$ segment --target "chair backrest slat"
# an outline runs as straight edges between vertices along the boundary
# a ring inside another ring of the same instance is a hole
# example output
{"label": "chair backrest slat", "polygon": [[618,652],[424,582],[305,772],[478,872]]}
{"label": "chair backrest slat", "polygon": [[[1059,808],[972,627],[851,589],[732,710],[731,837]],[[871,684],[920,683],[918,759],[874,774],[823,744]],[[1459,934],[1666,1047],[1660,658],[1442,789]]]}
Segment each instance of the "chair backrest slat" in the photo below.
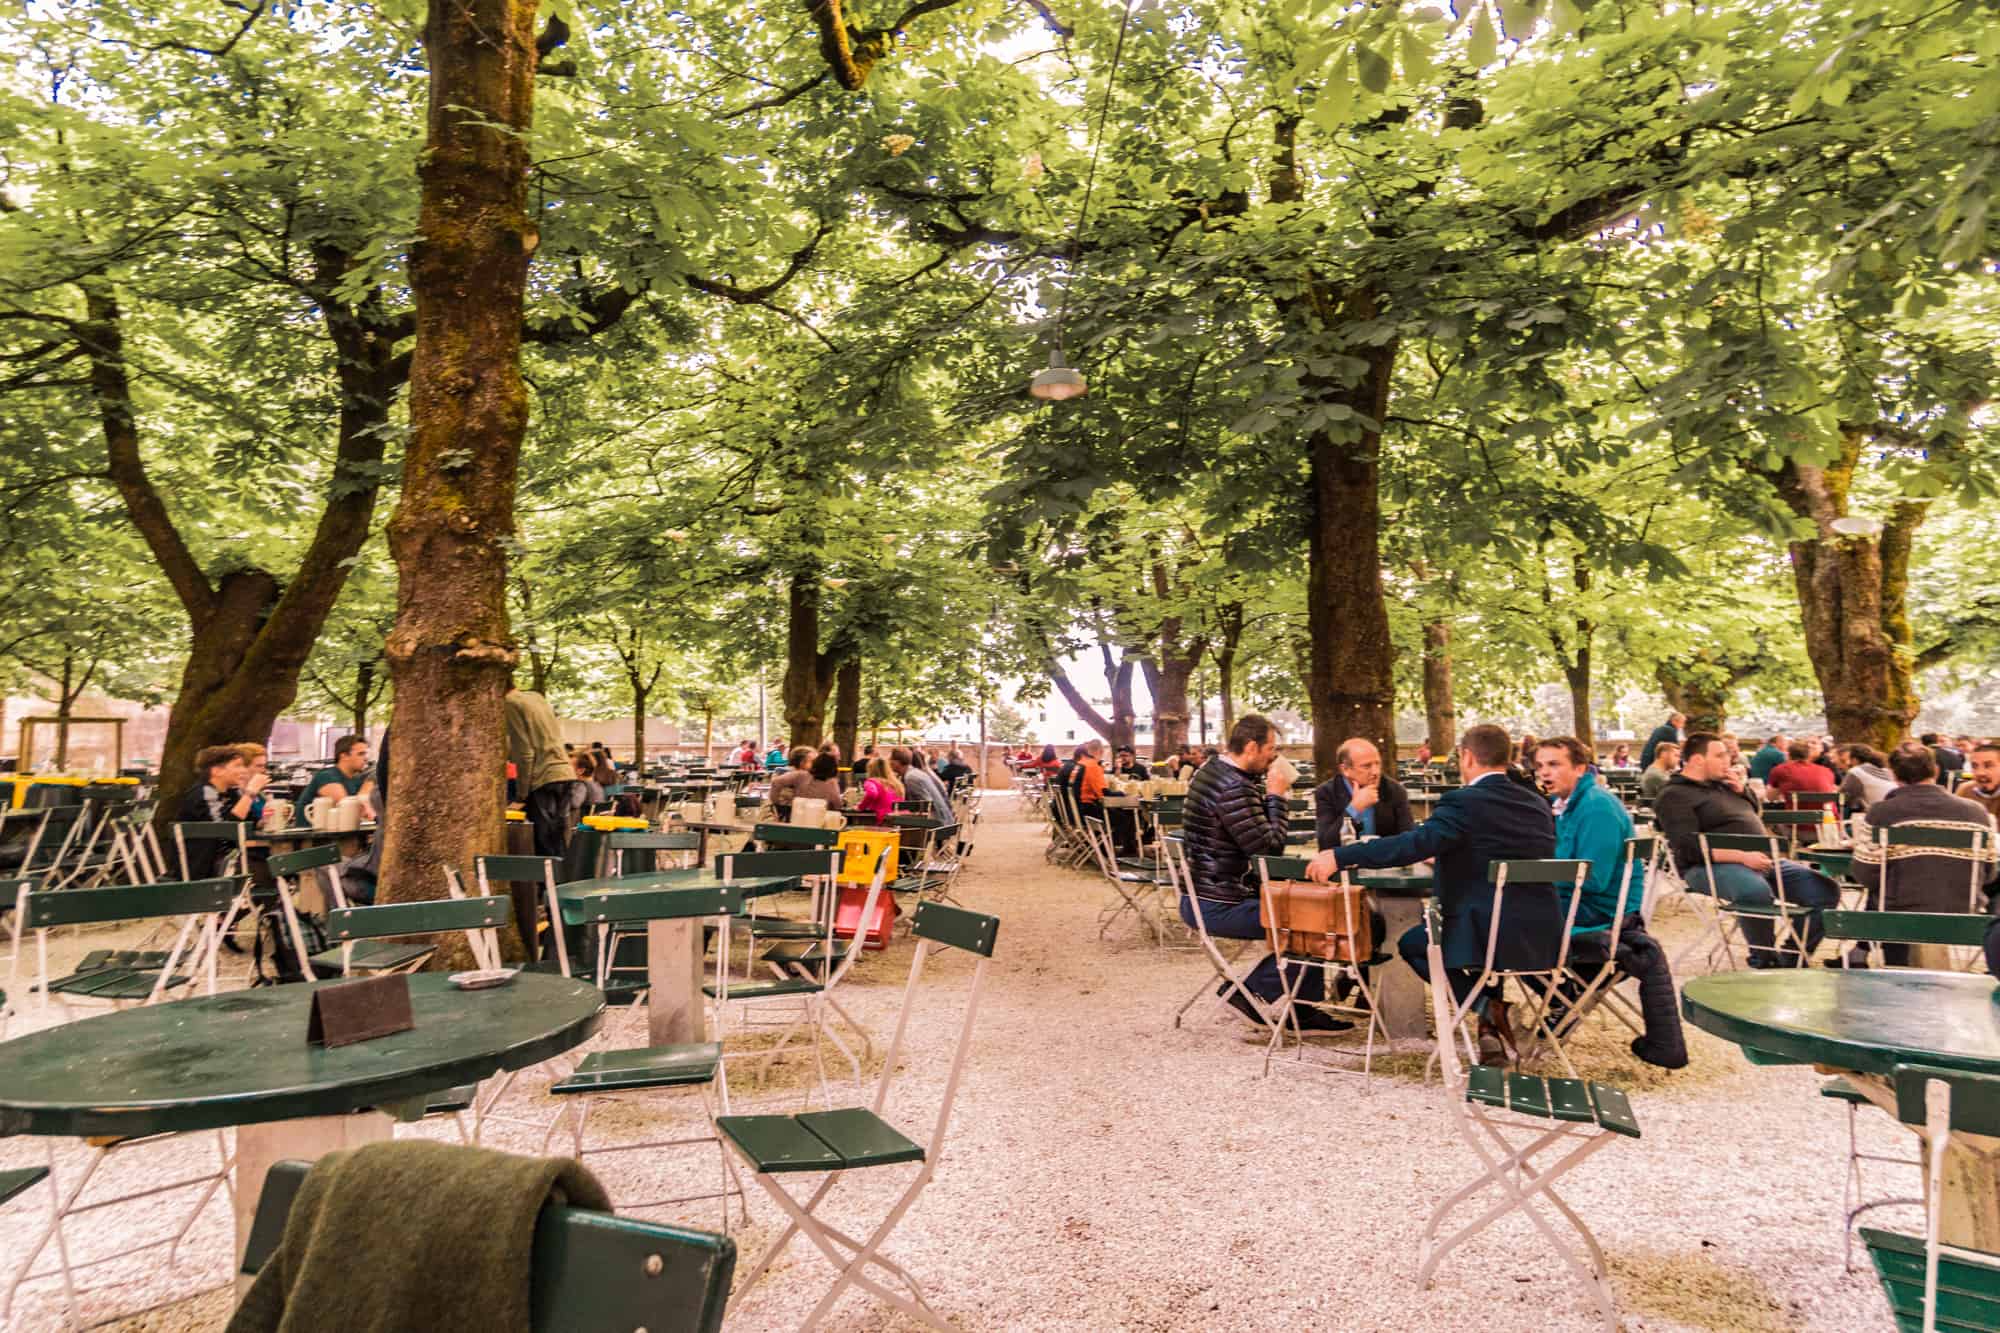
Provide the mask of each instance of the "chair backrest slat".
{"label": "chair backrest slat", "polygon": [[1908,846],[1955,850],[1972,850],[1979,846],[1991,846],[1994,836],[1991,830],[1968,824],[1962,827],[1922,826],[1905,824],[1887,826],[1879,830],[1880,841],[1890,846]]}
{"label": "chair backrest slat", "polygon": [[267,865],[273,874],[290,878],[303,872],[336,864],[344,859],[337,844],[328,843],[268,857]]}
{"label": "chair backrest slat", "polygon": [[913,920],[912,931],[917,937],[964,950],[988,958],[992,957],[999,924],[997,917],[930,901],[919,904]]}
{"label": "chair backrest slat", "polygon": [[29,893],[25,928],[42,929],[59,926],[216,913],[229,907],[241,890],[242,881],[231,877],[198,881],[112,886]]}
{"label": "chair backrest slat", "polygon": [[1724,834],[1703,833],[1698,835],[1701,841],[1713,850],[1751,851],[1769,853],[1774,839],[1766,835]]}
{"label": "chair backrest slat", "polygon": [[476,869],[490,881],[542,883],[549,867],[559,865],[559,858],[521,855],[485,855],[475,858]]}
{"label": "chair backrest slat", "polygon": [[1893,1071],[1892,1080],[1896,1097],[1897,1118],[1907,1124],[1922,1126],[1927,1123],[1926,1086],[1934,1080],[1947,1083],[1951,1089],[1949,1125],[1952,1131],[1993,1136],[2000,1135],[2000,1076],[1965,1072],[1928,1066],[1898,1064]]}
{"label": "chair backrest slat", "polygon": [[328,935],[335,940],[376,938],[502,927],[512,922],[512,899],[504,897],[478,896],[333,909],[327,915]]}
{"label": "chair backrest slat", "polygon": [[785,851],[757,853],[727,853],[716,856],[716,875],[725,879],[773,876],[822,876],[839,873],[846,854],[845,849],[828,848],[823,850]]}
{"label": "chair backrest slat", "polygon": [[631,831],[618,831],[611,834],[607,844],[611,850],[691,851],[699,849],[700,835],[692,833],[662,833]]}
{"label": "chair backrest slat", "polygon": [[1489,863],[1488,872],[1489,880],[1498,881],[1504,868],[1506,885],[1574,885],[1580,877],[1588,874],[1589,862],[1576,860],[1496,860]]}
{"label": "chair backrest slat", "polygon": [[1273,881],[1296,880],[1305,878],[1308,859],[1300,857],[1264,856],[1258,858],[1266,878]]}
{"label": "chair backrest slat", "polygon": [[832,847],[838,842],[838,830],[774,823],[761,823],[754,826],[752,837],[759,844],[771,848]]}
{"label": "chair backrest slat", "polygon": [[1829,910],[1823,913],[1823,934],[1832,939],[1904,944],[1930,944],[1946,946],[1979,947],[1983,942],[1993,918],[1978,914],[1889,911],[1845,911]]}

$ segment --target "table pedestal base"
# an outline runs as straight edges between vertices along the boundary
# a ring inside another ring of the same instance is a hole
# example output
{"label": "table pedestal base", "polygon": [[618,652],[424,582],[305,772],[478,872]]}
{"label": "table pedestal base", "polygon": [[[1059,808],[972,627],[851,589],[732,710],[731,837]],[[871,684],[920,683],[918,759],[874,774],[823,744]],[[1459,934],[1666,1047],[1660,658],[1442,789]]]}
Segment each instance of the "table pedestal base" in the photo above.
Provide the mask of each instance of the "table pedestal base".
{"label": "table pedestal base", "polygon": [[648,1042],[654,1046],[689,1044],[706,1041],[706,1028],[701,987],[703,922],[696,919],[649,920],[647,932],[648,996]]}
{"label": "table pedestal base", "polygon": [[1428,990],[1422,979],[1395,955],[1397,942],[1409,928],[1422,925],[1424,899],[1376,895],[1376,905],[1383,918],[1385,936],[1378,949],[1391,955],[1391,961],[1373,970],[1370,980],[1383,1028],[1391,1039],[1428,1039]]}
{"label": "table pedestal base", "polygon": [[[1955,1131],[1946,1154],[1940,1188],[1940,1239],[1946,1244],[1989,1252],[2000,1252],[2000,1139]],[[1895,1090],[1885,1078],[1818,1065],[1818,1072],[1840,1075],[1891,1116],[1896,1116]],[[1928,1173],[1929,1147],[1920,1126],[1911,1126],[1917,1134],[1924,1170]]]}
{"label": "table pedestal base", "polygon": [[[242,1126],[236,1130],[234,1195],[235,1227],[234,1263],[239,1270],[268,1170],[274,1163],[289,1160],[314,1160],[331,1152],[389,1139],[392,1131],[391,1118],[375,1111],[356,1114],[283,1120]],[[253,1279],[238,1273],[235,1293],[239,1302]]]}

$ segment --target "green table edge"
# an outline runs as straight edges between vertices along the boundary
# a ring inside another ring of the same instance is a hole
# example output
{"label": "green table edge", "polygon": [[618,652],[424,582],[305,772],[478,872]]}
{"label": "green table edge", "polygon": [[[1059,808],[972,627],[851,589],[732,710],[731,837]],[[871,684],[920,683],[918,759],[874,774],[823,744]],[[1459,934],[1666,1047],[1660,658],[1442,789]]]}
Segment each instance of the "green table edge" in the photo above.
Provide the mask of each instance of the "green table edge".
{"label": "green table edge", "polygon": [[[1715,1010],[1701,1003],[1697,990],[1738,972],[1692,978],[1682,986],[1681,1013],[1689,1024],[1740,1046],[1758,1064],[1791,1063],[1821,1065],[1834,1069],[1886,1076],[1899,1064],[1916,1063],[1975,1073],[2000,1074],[2000,1057],[1982,1060],[1931,1050],[1900,1050],[1856,1040],[1783,1030]],[[1975,976],[1979,974],[1938,973],[1943,976]],[[1757,975],[1787,976],[1786,970]]]}

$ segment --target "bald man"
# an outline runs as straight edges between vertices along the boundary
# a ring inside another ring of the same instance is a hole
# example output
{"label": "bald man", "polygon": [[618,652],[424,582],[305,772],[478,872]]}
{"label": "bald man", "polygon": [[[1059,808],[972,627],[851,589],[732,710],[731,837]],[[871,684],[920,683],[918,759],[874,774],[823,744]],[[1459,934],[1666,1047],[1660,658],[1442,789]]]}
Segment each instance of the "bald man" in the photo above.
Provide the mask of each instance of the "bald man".
{"label": "bald man", "polygon": [[1343,820],[1351,821],[1358,836],[1386,837],[1408,831],[1414,824],[1407,791],[1392,778],[1384,776],[1381,754],[1376,746],[1364,738],[1349,738],[1337,750],[1337,774],[1314,790],[1318,847],[1324,851],[1340,845]]}

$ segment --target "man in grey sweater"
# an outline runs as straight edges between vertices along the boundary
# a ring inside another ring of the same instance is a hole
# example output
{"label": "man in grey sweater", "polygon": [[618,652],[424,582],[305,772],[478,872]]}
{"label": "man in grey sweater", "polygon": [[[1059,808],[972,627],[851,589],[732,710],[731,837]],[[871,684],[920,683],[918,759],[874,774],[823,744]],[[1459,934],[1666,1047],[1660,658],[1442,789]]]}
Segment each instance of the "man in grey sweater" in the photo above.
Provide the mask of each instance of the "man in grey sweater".
{"label": "man in grey sweater", "polygon": [[[1869,890],[1871,903],[1885,910],[1954,913],[1986,910],[1986,903],[1978,900],[1978,891],[1991,884],[2000,866],[1994,861],[1992,816],[1978,803],[1955,797],[1936,784],[1938,769],[1929,748],[1919,743],[1904,743],[1889,757],[1889,766],[1899,785],[1869,808],[1866,821],[1869,837],[1857,843],[1853,868],[1856,879]],[[1988,832],[1982,849],[1976,852],[1947,847],[1934,849],[1904,844],[1884,849],[1876,844],[1876,831],[1906,824],[1975,826]]]}

